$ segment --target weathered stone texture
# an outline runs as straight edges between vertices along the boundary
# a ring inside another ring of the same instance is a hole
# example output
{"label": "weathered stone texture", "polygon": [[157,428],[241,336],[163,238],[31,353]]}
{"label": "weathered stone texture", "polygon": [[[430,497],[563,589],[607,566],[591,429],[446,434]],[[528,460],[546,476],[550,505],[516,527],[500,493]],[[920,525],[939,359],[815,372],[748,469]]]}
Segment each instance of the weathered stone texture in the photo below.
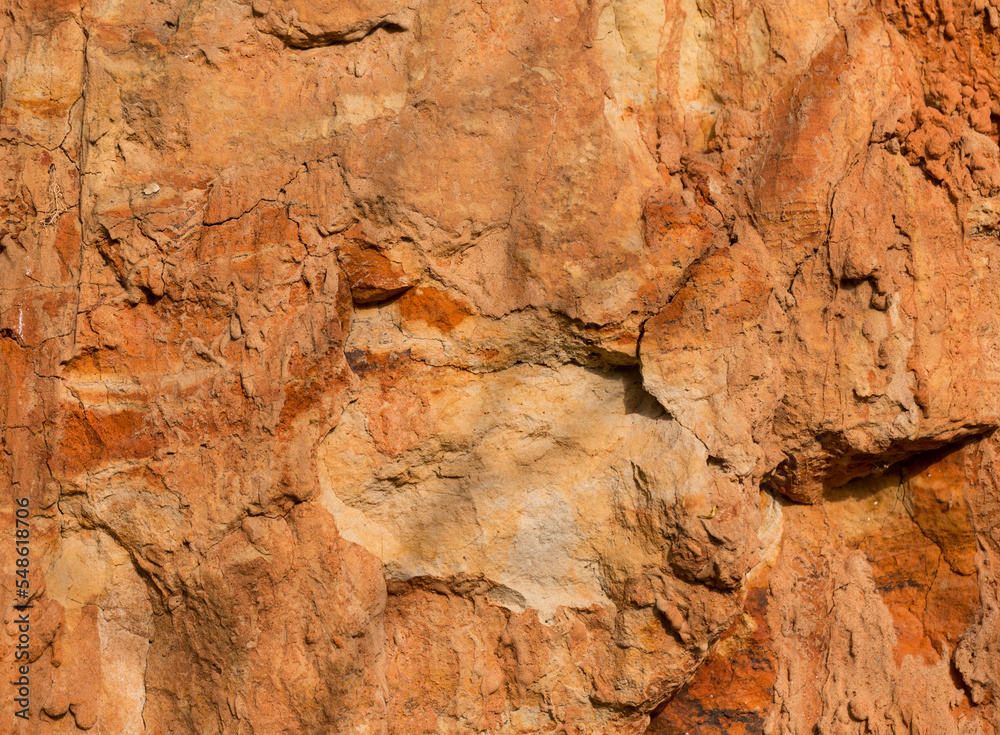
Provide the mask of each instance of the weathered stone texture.
{"label": "weathered stone texture", "polygon": [[[927,3],[759,0],[454,0],[0,0],[0,527],[13,530],[16,497],[32,508],[32,720],[0,705],[0,732],[203,735],[482,733],[996,734],[999,729],[998,553],[1000,379],[1000,11],[988,0]],[[1,660],[14,671],[14,539],[0,545]]]}

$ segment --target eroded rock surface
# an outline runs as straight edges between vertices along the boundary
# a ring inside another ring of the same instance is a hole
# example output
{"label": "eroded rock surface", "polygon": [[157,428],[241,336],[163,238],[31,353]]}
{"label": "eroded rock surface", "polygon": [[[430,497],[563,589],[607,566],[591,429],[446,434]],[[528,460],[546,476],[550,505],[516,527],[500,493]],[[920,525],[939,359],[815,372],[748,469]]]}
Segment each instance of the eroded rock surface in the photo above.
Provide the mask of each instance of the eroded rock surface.
{"label": "eroded rock surface", "polygon": [[[595,3],[405,0],[7,0],[0,5],[0,524],[13,531],[16,498],[31,507],[32,695],[28,722],[0,706],[0,731],[19,733],[370,733],[951,733],[989,735],[1000,729],[996,585],[1000,352],[1000,11],[987,0],[929,3],[622,0]],[[14,538],[0,546],[4,661],[12,673],[16,643]]]}

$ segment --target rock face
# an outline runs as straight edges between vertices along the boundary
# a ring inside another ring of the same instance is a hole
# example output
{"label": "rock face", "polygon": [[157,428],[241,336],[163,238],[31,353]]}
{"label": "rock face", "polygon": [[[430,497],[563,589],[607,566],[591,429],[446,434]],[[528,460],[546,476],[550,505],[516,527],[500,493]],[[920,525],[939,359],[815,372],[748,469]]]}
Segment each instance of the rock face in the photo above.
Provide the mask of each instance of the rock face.
{"label": "rock face", "polygon": [[[436,2],[432,0],[0,0],[0,506],[4,676],[17,677],[18,591],[29,580],[31,690],[25,719],[5,694],[0,732],[123,735],[489,734],[844,733],[995,735],[1000,729],[1000,530],[1000,210],[1000,10],[987,0],[930,3],[690,0]],[[30,571],[18,577],[15,524],[19,507],[30,509]]]}
{"label": "rock face", "polygon": [[858,733],[950,733],[995,732],[997,715],[990,687],[996,688],[995,623],[989,611],[995,607],[996,520],[991,517],[996,502],[995,469],[997,441],[989,440],[983,444],[926,454],[900,465],[881,477],[859,479],[829,493],[823,505],[785,507],[782,547],[767,570],[749,581],[746,608],[715,648],[690,685],[669,702],[650,727],[651,734],[689,732],[693,735],[782,732]]}

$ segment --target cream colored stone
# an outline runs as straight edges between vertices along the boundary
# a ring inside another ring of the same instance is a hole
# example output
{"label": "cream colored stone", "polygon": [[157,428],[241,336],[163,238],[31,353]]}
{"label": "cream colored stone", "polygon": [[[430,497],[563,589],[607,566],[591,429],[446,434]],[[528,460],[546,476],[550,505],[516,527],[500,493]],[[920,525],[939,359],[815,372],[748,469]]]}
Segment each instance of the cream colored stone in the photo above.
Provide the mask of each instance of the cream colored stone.
{"label": "cream colored stone", "polygon": [[[128,553],[104,533],[78,532],[66,536],[46,575],[48,598],[62,607],[64,619],[58,633],[61,664],[55,671],[54,687],[65,692],[68,701],[79,707],[91,708],[98,717],[92,731],[101,735],[139,735],[146,730],[143,715],[146,698],[145,676],[153,614],[146,587],[139,576]],[[96,627],[84,623],[85,610],[96,608]],[[86,682],[79,678],[97,673],[98,680]],[[79,728],[83,720],[76,716],[76,723]]]}
{"label": "cream colored stone", "polygon": [[[514,592],[519,605],[539,610],[544,619],[550,619],[558,606],[583,608],[619,597],[623,581],[662,561],[664,537],[647,534],[633,522],[637,513],[662,513],[679,503],[709,505],[711,479],[704,448],[691,434],[669,419],[641,388],[634,373],[604,374],[578,367],[552,368],[522,366],[478,376],[456,371],[442,373],[424,408],[427,438],[396,457],[380,453],[366,431],[364,415],[352,406],[319,449],[323,500],[345,538],[357,542],[384,561],[388,578],[483,576]],[[643,487],[636,486],[637,471],[650,479]]]}

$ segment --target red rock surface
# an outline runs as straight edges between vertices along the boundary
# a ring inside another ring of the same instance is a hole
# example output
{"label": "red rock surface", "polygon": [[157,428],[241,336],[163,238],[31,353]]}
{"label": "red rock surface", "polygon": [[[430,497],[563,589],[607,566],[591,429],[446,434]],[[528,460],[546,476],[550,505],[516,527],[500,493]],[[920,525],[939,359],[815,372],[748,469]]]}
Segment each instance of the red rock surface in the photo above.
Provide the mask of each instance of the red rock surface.
{"label": "red rock surface", "polygon": [[31,698],[28,722],[3,698],[0,732],[123,735],[373,733],[945,733],[991,735],[999,730],[997,600],[1000,392],[1000,79],[1000,11],[987,0],[930,4],[669,0],[437,2],[286,0],[0,0],[0,500],[3,663],[14,676],[17,500],[31,508]]}
{"label": "red rock surface", "polygon": [[[744,613],[718,643],[706,663],[653,720],[649,733],[726,733],[803,732],[815,726],[822,732],[996,732],[996,715],[971,676],[970,649],[982,629],[990,592],[989,549],[996,544],[985,533],[990,490],[979,473],[992,466],[995,440],[982,445],[931,453],[902,464],[881,478],[857,480],[829,493],[823,505],[787,507],[780,551],[768,571],[750,582]],[[979,670],[995,670],[986,648],[975,649]]]}

